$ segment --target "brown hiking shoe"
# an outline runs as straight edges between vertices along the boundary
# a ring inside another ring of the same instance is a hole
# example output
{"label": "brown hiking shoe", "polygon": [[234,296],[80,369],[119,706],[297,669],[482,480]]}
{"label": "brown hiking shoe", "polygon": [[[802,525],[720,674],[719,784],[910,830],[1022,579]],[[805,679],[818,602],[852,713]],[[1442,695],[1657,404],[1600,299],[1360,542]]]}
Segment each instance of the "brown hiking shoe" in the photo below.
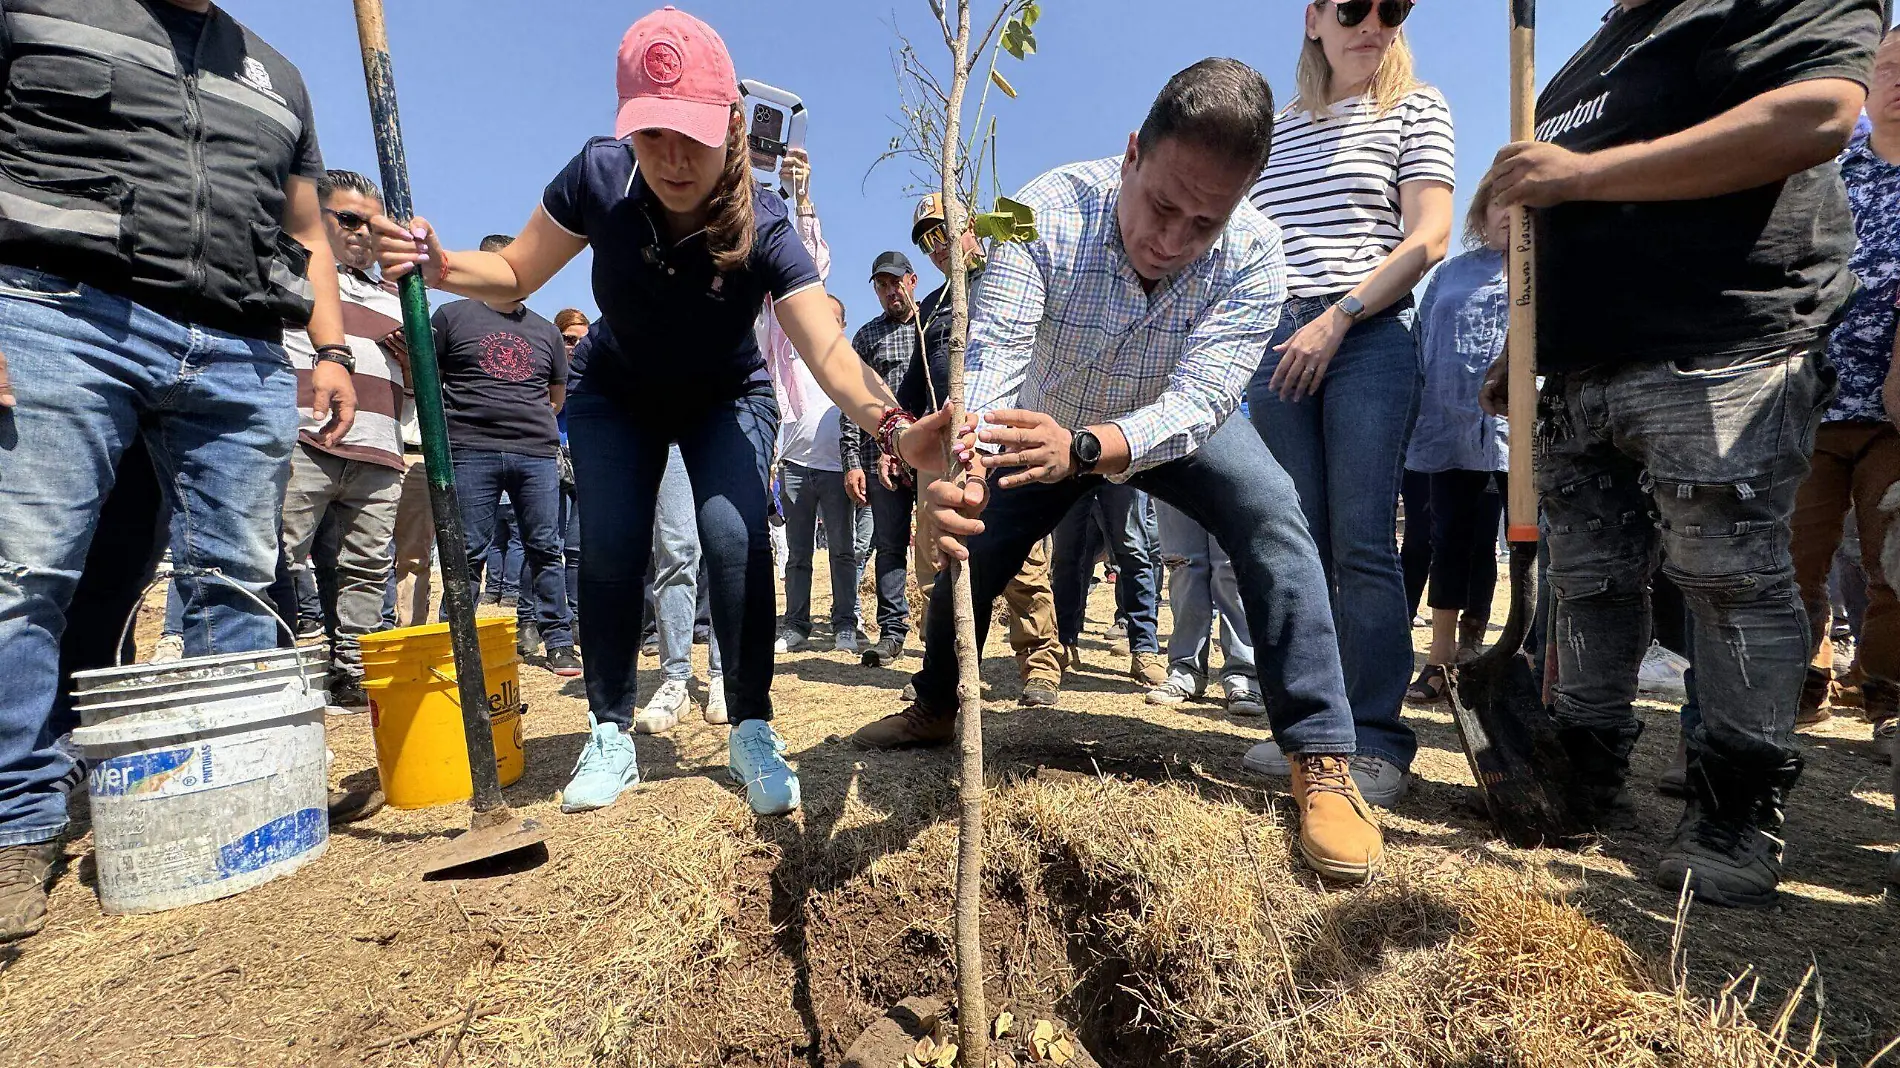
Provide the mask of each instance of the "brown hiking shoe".
{"label": "brown hiking shoe", "polygon": [[851,736],[851,741],[862,748],[885,750],[940,746],[954,738],[956,711],[940,712],[928,708],[921,702],[913,702],[901,711],[862,727]]}
{"label": "brown hiking shoe", "polygon": [[63,853],[58,841],[37,843],[0,847],[0,943],[23,939],[39,932],[46,923],[46,891],[52,868]]}
{"label": "brown hiking shoe", "polygon": [[1159,653],[1134,653],[1131,657],[1131,666],[1130,673],[1135,682],[1149,689],[1161,686],[1168,678],[1167,659]]}
{"label": "brown hiking shoe", "polygon": [[1807,670],[1798,706],[1796,721],[1797,726],[1811,726],[1828,720],[1833,716],[1828,704],[1834,684],[1828,671],[1810,666]]}
{"label": "brown hiking shoe", "polygon": [[1301,811],[1299,849],[1307,865],[1324,877],[1351,883],[1366,883],[1383,859],[1382,835],[1352,778],[1349,756],[1293,754],[1292,765],[1292,793]]}

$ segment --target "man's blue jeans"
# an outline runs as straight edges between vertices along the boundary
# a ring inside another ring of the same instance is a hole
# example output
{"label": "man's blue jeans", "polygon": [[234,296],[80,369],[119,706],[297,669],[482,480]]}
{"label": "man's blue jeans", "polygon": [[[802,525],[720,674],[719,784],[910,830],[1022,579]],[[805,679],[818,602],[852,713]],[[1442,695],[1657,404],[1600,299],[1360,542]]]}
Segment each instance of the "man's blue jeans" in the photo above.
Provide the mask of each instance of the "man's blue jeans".
{"label": "man's blue jeans", "polygon": [[1229,686],[1258,690],[1252,641],[1232,561],[1212,536],[1191,518],[1171,505],[1158,502],[1156,507],[1162,556],[1179,559],[1170,576],[1169,596],[1174,626],[1167,646],[1171,673],[1188,676],[1200,685],[1209,681],[1211,648],[1216,612],[1220,621],[1223,658],[1222,680]]}
{"label": "man's blue jeans", "polygon": [[[51,840],[66,826],[66,799],[56,785],[70,766],[48,730],[59,688],[59,648],[68,608],[120,458],[133,438],[143,436],[172,512],[169,536],[179,566],[217,569],[260,597],[276,575],[278,515],[297,423],[295,376],[280,346],[175,322],[130,301],[37,271],[0,265],[0,350],[7,358],[17,407],[0,410],[0,679],[0,846]],[[270,613],[220,581],[184,578],[184,632],[189,656],[274,648],[278,627]]]}
{"label": "man's blue jeans", "polygon": [[[521,598],[525,555],[519,529],[513,518],[513,503],[504,492],[503,498],[506,504],[497,508],[497,530],[483,566],[484,576],[482,592],[498,600],[510,597],[525,601],[532,598]],[[532,618],[524,609],[521,618],[525,620]]]}
{"label": "man's blue jeans", "polygon": [[559,524],[562,534],[564,569],[564,587],[571,618],[578,618],[580,541],[579,510],[572,490],[564,486],[561,491]]}
{"label": "man's blue jeans", "polygon": [[827,536],[832,593],[831,618],[836,634],[854,631],[858,624],[858,589],[859,569],[857,509],[846,492],[842,472],[819,470],[788,462],[781,465],[780,476],[789,552],[785,580],[786,609],[782,628],[808,637],[811,632],[811,590],[817,521],[822,515]]}
{"label": "man's blue jeans", "polygon": [[547,650],[572,646],[571,617],[565,592],[564,563],[559,517],[560,482],[556,459],[490,451],[452,451],[458,502],[462,513],[474,586],[480,588],[485,563],[502,535],[500,520],[504,492],[512,505],[513,518],[522,537],[524,557],[523,575],[527,588],[517,619],[536,623]]}
{"label": "man's blue jeans", "polygon": [[874,475],[867,481],[872,517],[872,537],[877,590],[877,623],[880,640],[895,638],[901,642],[909,630],[909,606],[907,596],[907,566],[911,547],[912,511],[915,500],[914,491],[901,487],[895,490],[886,489]]}
{"label": "man's blue jeans", "polygon": [[[681,681],[692,678],[691,649],[701,596],[700,581],[703,571],[692,484],[679,447],[669,448],[666,468],[660,484],[654,523],[653,564],[654,601],[663,679]],[[720,647],[716,634],[709,643],[709,674],[716,679],[724,674]]]}
{"label": "man's blue jeans", "polygon": [[[1355,739],[1322,566],[1297,504],[1294,486],[1244,419],[1236,415],[1194,453],[1136,474],[1129,482],[1203,525],[1230,555],[1256,641],[1260,679],[1268,698],[1270,723],[1280,746],[1289,753],[1352,754]],[[994,600],[1022,566],[1033,545],[1049,534],[1074,505],[1106,480],[1093,476],[1051,484],[1033,483],[997,492],[982,517],[987,529],[968,543],[979,649],[986,635]],[[924,664],[913,679],[920,703],[933,710],[954,710],[957,672],[952,599],[945,585],[930,597]]]}
{"label": "man's blue jeans", "polygon": [[1130,650],[1135,653],[1157,653],[1160,649],[1158,634],[1158,603],[1162,569],[1154,514],[1145,494],[1131,485],[1102,481],[1090,496],[1081,497],[1055,529],[1051,559],[1053,592],[1060,640],[1065,647],[1077,646],[1085,618],[1087,595],[1095,563],[1088,533],[1097,509],[1110,536],[1107,548],[1116,568],[1116,596],[1119,613],[1127,619]]}
{"label": "man's blue jeans", "polygon": [[598,720],[630,729],[637,700],[637,662],[645,608],[642,588],[653,549],[657,504],[671,446],[676,443],[690,478],[702,551],[708,563],[714,629],[726,660],[725,684],[731,722],[770,718],[776,591],[767,520],[769,501],[767,473],[778,430],[778,411],[770,383],[758,383],[736,398],[702,400],[672,395],[665,404],[639,406],[591,391],[586,383],[567,403],[569,434],[582,521],[581,610],[587,653],[585,680],[591,711]]}
{"label": "man's blue jeans", "polygon": [[1408,770],[1418,747],[1414,732],[1401,719],[1404,692],[1411,678],[1413,650],[1406,591],[1396,543],[1397,505],[1405,454],[1421,393],[1420,359],[1410,311],[1384,314],[1353,327],[1338,349],[1317,395],[1284,402],[1267,387],[1281,356],[1272,350],[1330,308],[1327,299],[1289,299],[1276,333],[1247,392],[1253,424],[1293,483],[1332,590],[1342,660],[1361,750]]}

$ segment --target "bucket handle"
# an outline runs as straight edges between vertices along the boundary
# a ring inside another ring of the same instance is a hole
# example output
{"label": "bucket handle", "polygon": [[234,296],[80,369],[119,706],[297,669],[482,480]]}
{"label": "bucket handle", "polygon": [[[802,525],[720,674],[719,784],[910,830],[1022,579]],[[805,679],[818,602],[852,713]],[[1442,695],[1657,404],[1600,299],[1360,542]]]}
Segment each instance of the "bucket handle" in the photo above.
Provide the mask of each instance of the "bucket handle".
{"label": "bucket handle", "polygon": [[[278,628],[290,639],[292,652],[297,652],[295,632],[273,606],[255,593],[226,575],[218,567],[204,568],[166,566],[160,568],[142,590],[122,628],[114,656],[114,666],[124,666],[124,650],[146,595],[161,582],[168,582],[177,577],[208,578],[222,582],[264,609],[277,624]],[[306,694],[312,692],[309,674],[300,653],[296,657],[298,675]]]}

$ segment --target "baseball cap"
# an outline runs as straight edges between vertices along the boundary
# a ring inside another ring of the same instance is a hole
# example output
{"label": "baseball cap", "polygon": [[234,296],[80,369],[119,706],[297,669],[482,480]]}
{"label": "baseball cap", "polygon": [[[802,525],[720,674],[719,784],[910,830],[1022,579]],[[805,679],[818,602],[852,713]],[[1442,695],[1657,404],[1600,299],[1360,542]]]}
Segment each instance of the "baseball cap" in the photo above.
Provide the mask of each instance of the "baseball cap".
{"label": "baseball cap", "polygon": [[938,192],[931,192],[920,200],[914,212],[912,238],[913,244],[928,229],[933,225],[946,222],[946,214],[944,210],[942,194]]}
{"label": "baseball cap", "polygon": [[873,279],[880,275],[889,275],[900,278],[915,272],[906,255],[898,251],[887,251],[876,257],[871,274]]}
{"label": "baseball cap", "polygon": [[618,56],[617,84],[620,101],[614,134],[621,139],[638,130],[663,129],[675,131],[711,147],[726,144],[732,106],[741,100],[732,60],[721,38],[709,25],[669,5],[636,21],[623,37]]}

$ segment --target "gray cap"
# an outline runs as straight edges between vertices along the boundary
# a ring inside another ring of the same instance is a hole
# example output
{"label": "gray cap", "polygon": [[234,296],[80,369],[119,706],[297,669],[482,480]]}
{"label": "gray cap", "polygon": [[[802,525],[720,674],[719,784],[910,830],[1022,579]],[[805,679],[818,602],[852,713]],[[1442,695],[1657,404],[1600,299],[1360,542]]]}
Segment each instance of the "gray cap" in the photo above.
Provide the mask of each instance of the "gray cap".
{"label": "gray cap", "polygon": [[875,279],[878,275],[889,275],[900,279],[907,275],[915,274],[914,268],[905,254],[899,251],[887,251],[880,254],[874,262],[871,278]]}

